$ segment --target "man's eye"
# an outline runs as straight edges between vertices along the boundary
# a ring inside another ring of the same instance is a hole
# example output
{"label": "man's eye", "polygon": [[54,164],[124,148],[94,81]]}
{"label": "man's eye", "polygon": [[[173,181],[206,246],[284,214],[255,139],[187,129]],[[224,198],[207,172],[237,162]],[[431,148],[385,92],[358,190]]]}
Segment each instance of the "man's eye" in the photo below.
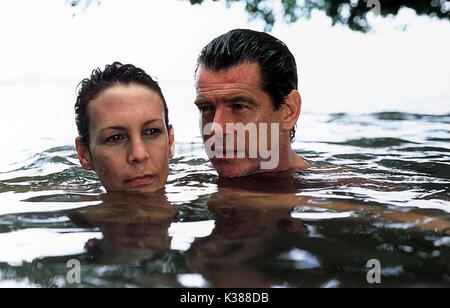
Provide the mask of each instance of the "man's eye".
{"label": "man's eye", "polygon": [[115,134],[117,135],[110,136],[106,141],[110,143],[116,143],[126,138],[124,137],[126,136],[119,134]]}
{"label": "man's eye", "polygon": [[236,110],[240,110],[248,108],[246,105],[240,104],[234,104],[233,103],[232,108]]}
{"label": "man's eye", "polygon": [[210,111],[214,110],[214,106],[205,105],[202,105],[198,106],[199,111],[202,112]]}

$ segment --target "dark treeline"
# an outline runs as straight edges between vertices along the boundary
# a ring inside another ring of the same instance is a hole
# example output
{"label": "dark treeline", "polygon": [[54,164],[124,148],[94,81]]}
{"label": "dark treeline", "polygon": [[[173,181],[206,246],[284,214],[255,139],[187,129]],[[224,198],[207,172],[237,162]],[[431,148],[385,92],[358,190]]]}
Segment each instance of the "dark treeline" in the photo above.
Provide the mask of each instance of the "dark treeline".
{"label": "dark treeline", "polygon": [[[313,11],[318,10],[324,11],[331,19],[333,25],[339,23],[348,26],[351,30],[366,32],[370,30],[370,25],[367,20],[367,14],[371,12],[378,15],[385,16],[398,14],[399,10],[405,7],[413,9],[419,15],[426,15],[437,18],[449,20],[450,12],[447,7],[445,0],[409,0],[405,1],[391,0],[306,0],[302,1],[294,0],[278,0],[283,8],[283,20],[288,23],[292,23],[302,18],[310,18]],[[276,15],[272,6],[274,1],[264,0],[225,0],[227,8],[234,2],[245,2],[245,8],[251,19],[262,19],[265,23],[265,31],[270,31],[276,22]],[[68,2],[73,6],[82,6],[86,8],[92,3],[101,4],[101,0],[72,0]],[[178,0],[181,1],[188,1],[194,5],[200,5],[208,1],[220,1],[218,0]]]}

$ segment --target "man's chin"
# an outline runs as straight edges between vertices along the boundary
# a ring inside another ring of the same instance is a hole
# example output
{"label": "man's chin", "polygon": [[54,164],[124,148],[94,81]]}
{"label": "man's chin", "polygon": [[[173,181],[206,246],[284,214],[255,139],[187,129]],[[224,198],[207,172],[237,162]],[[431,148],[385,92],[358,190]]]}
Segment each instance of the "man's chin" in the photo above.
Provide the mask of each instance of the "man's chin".
{"label": "man's chin", "polygon": [[254,174],[260,172],[259,168],[254,166],[248,161],[240,161],[236,159],[234,160],[227,159],[227,160],[218,159],[211,162],[218,173],[220,177],[240,177],[249,175]]}

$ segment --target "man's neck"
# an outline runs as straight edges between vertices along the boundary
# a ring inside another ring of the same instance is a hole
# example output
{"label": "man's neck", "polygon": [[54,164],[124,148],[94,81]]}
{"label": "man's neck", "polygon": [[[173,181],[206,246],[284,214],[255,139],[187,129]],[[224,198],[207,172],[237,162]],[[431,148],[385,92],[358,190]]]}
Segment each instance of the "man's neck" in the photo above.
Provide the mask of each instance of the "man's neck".
{"label": "man's neck", "polygon": [[296,151],[291,150],[291,168],[294,168],[303,169],[311,167],[311,164],[306,161],[298,155],[294,152]]}
{"label": "man's neck", "polygon": [[279,172],[288,170],[293,169],[299,170],[311,167],[311,165],[298,155],[295,152],[291,147],[291,142],[287,140],[280,145],[279,159],[279,163],[277,167],[270,172]]}

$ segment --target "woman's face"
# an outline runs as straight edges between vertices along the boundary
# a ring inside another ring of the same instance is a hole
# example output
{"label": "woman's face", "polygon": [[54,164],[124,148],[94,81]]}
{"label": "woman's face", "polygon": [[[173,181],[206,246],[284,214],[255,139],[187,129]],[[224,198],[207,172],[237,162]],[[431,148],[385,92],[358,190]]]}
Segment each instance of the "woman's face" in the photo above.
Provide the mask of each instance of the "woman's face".
{"label": "woman's face", "polygon": [[104,187],[109,191],[133,191],[148,192],[155,191],[163,187],[167,179],[169,168],[169,158],[172,158],[174,141],[173,130],[167,131],[164,114],[163,103],[159,95],[145,86],[137,84],[118,84],[103,91],[88,104],[89,124],[89,150],[81,143],[78,137],[76,141],[78,155],[83,168],[89,170],[95,170]]}

